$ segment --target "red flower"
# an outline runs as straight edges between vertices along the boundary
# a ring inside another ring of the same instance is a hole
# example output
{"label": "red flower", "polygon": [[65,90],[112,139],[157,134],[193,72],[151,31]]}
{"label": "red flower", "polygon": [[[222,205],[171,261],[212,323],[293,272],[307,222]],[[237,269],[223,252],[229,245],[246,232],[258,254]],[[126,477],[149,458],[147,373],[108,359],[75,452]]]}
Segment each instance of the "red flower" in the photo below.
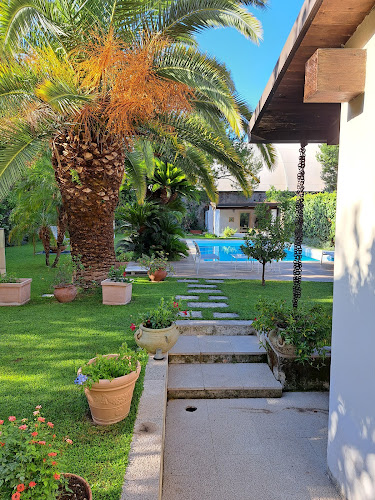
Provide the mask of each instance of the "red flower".
{"label": "red flower", "polygon": [[46,443],[46,441],[38,441],[38,444],[43,445],[47,444]]}
{"label": "red flower", "polygon": [[47,454],[49,455],[47,456],[53,457],[57,456],[57,453],[55,452],[51,452]]}
{"label": "red flower", "polygon": [[0,443],[1,446],[5,446],[5,443],[1,442]]}
{"label": "red flower", "polygon": [[54,433],[52,437],[55,438],[56,438],[56,435]]}
{"label": "red flower", "polygon": [[34,437],[36,437],[38,434],[38,432],[35,431],[30,434]]}
{"label": "red flower", "polygon": [[23,492],[25,490],[25,486],[22,482],[21,484],[18,484],[17,487],[17,492]]}
{"label": "red flower", "polygon": [[60,478],[60,474],[55,473],[53,477],[54,477],[55,480],[59,480]]}
{"label": "red flower", "polygon": [[183,312],[184,315],[188,315],[188,311],[186,310],[184,311]]}
{"label": "red flower", "polygon": [[16,417],[14,416],[10,416],[9,415],[8,420],[12,422],[16,420]]}
{"label": "red flower", "polygon": [[126,277],[126,271],[123,272],[123,277]]}
{"label": "red flower", "polygon": [[175,302],[174,300],[173,305],[174,308],[180,307],[179,306],[178,302]]}
{"label": "red flower", "polygon": [[57,464],[57,462],[56,461],[52,461],[52,466],[58,465]]}
{"label": "red flower", "polygon": [[22,430],[26,430],[27,429],[27,425],[25,424],[22,425],[18,427],[20,428],[18,429]]}
{"label": "red flower", "polygon": [[0,420],[0,424],[1,426],[4,422],[4,420]]}
{"label": "red flower", "polygon": [[254,318],[254,321],[258,320],[256,319],[258,318]]}
{"label": "red flower", "polygon": [[43,460],[44,464],[46,461],[46,459],[44,457]]}
{"label": "red flower", "polygon": [[55,427],[54,426],[54,424],[50,422],[47,422],[47,425],[51,428]]}
{"label": "red flower", "polygon": [[136,326],[133,322],[130,326],[130,328],[133,332],[136,328]]}
{"label": "red flower", "polygon": [[28,486],[30,487],[28,488],[32,488],[35,487],[37,483],[33,481],[31,481]]}
{"label": "red flower", "polygon": [[45,418],[43,417],[38,417],[38,421],[43,422],[45,422]]}
{"label": "red flower", "polygon": [[11,500],[20,500],[21,495],[20,494],[19,492],[15,493],[14,493],[11,498]]}

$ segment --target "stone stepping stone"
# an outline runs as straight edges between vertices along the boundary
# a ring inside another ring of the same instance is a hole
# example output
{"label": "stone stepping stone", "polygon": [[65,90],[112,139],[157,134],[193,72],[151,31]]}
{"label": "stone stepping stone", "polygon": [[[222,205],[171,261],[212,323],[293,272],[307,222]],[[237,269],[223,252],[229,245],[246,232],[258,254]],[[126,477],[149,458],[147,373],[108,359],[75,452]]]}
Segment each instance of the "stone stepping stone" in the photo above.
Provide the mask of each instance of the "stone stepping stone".
{"label": "stone stepping stone", "polygon": [[222,294],[223,292],[219,290],[206,289],[202,289],[198,288],[200,289],[189,289],[189,292],[196,294],[211,294],[213,293],[218,294]]}
{"label": "stone stepping stone", "polygon": [[240,316],[236,313],[227,313],[213,312],[213,315],[214,319],[232,319],[237,318]]}
{"label": "stone stepping stone", "polygon": [[226,300],[229,298],[224,296],[218,296],[214,295],[212,296],[208,296],[208,300],[213,300],[211,301],[218,300]]}
{"label": "stone stepping stone", "polygon": [[182,283],[199,283],[199,280],[197,279],[180,279],[178,280],[177,281],[177,282]]}
{"label": "stone stepping stone", "polygon": [[[213,284],[209,285],[199,285],[199,288],[217,288],[216,285],[212,285]],[[193,284],[188,284],[187,287],[189,288],[193,288],[198,286],[194,284]]]}
{"label": "stone stepping stone", "polygon": [[188,311],[188,313],[186,316],[183,312],[179,312],[179,316],[187,318],[191,318],[202,319],[202,312],[200,311]]}
{"label": "stone stepping stone", "polygon": [[199,296],[193,295],[176,295],[175,298],[177,300],[199,300]]}
{"label": "stone stepping stone", "polygon": [[207,279],[206,279],[205,282],[210,284],[223,283],[224,283],[224,280]]}
{"label": "stone stepping stone", "polygon": [[40,297],[47,298],[55,297],[54,296],[54,294],[44,294]]}
{"label": "stone stepping stone", "polygon": [[191,302],[186,305],[189,307],[193,307],[206,309],[211,308],[225,308],[229,307],[228,304],[223,303],[219,302]]}

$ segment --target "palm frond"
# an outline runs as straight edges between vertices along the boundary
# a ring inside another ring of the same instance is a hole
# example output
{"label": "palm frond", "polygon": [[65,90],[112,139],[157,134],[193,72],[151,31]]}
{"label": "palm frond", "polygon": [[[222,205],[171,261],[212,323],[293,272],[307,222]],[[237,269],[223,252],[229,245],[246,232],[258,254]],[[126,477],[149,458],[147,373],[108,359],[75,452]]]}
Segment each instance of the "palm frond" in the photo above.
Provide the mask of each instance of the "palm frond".
{"label": "palm frond", "polygon": [[134,189],[135,189],[137,198],[139,203],[143,202],[145,198],[147,186],[146,179],[146,169],[144,157],[141,151],[134,150],[134,151],[128,153],[125,158],[125,174]]}

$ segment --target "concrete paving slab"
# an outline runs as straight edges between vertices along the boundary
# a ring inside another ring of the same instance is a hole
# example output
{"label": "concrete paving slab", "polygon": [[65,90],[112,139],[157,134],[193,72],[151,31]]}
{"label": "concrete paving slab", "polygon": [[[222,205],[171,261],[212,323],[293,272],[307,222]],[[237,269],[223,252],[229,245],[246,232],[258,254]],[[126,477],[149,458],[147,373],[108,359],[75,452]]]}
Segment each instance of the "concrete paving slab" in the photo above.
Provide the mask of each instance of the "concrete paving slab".
{"label": "concrete paving slab", "polygon": [[236,313],[224,313],[214,312],[213,315],[214,318],[217,319],[232,319],[237,318],[240,316]]}
{"label": "concrete paving slab", "polygon": [[188,302],[187,305],[189,307],[193,307],[205,309],[214,308],[225,308],[229,307],[228,304],[215,302]]}
{"label": "concrete paving slab", "polygon": [[198,319],[202,318],[202,312],[200,311],[187,311],[187,314],[185,314],[181,311],[180,313],[179,311],[179,316],[186,318],[193,318]]}
{"label": "concrete paving slab", "polygon": [[214,337],[216,336],[198,336],[198,347],[200,353],[229,353],[233,352],[233,349],[230,337],[224,336]]}
{"label": "concrete paving slab", "polygon": [[[217,288],[217,286],[213,284],[200,284],[199,287],[202,288],[212,289]],[[189,288],[196,288],[197,286],[193,284],[190,284],[186,286]]]}
{"label": "concrete paving slab", "polygon": [[224,280],[212,279],[205,279],[205,282],[209,284],[215,284],[224,283]]}
{"label": "concrete paving slab", "polygon": [[[185,500],[189,498],[196,500],[337,500],[341,498],[326,474],[326,457],[324,450],[327,441],[328,405],[328,393],[287,393],[280,399],[258,399],[174,400],[167,403],[167,429],[165,447],[165,454],[170,463],[195,461],[201,451],[212,467],[212,475],[214,482],[209,481],[211,476],[198,473],[193,475],[185,474],[178,475],[165,466],[164,475],[163,500]],[[256,438],[263,426],[265,431],[281,422],[275,418],[280,418],[284,421],[293,421],[294,434],[306,425],[310,427],[314,435],[309,438],[301,438],[280,434],[277,440],[272,435],[266,440]],[[200,443],[201,435],[196,433],[200,422],[209,428],[212,444],[206,439],[203,451]],[[195,447],[196,453],[184,458],[184,443],[189,443],[190,449]],[[194,406],[198,409],[187,417],[186,405]],[[312,413],[315,408],[325,409],[326,413]],[[321,428],[325,428],[324,437],[316,432]],[[311,426],[310,417],[316,420],[315,425]],[[319,449],[317,452],[311,442],[316,443]],[[178,431],[183,425],[183,432]],[[195,420],[190,418],[195,414]]]}
{"label": "concrete paving slab", "polygon": [[253,321],[249,320],[227,319],[216,319],[212,320],[179,320],[175,323],[178,325],[180,333],[184,335],[255,335],[256,333],[252,325]]}
{"label": "concrete paving slab", "polygon": [[196,289],[189,289],[189,292],[193,293],[206,294],[212,294],[213,292],[216,294],[223,294],[223,292],[219,290],[215,290],[207,289],[198,288]]}
{"label": "concrete paving slab", "polygon": [[199,296],[193,295],[176,295],[175,298],[177,300],[199,300]]}
{"label": "concrete paving slab", "polygon": [[208,295],[208,300],[228,300],[228,297],[225,296],[211,295],[209,297]]}
{"label": "concrete paving slab", "polygon": [[199,283],[199,280],[197,279],[178,279],[177,282],[182,283]]}
{"label": "concrete paving slab", "polygon": [[172,389],[186,388],[187,389],[204,390],[204,385],[202,369],[202,365],[170,365],[168,372],[168,387]]}
{"label": "concrete paving slab", "polygon": [[169,353],[170,355],[177,354],[196,354],[200,352],[200,348],[199,341],[198,337],[192,336],[180,335],[178,339],[176,344],[170,349]]}

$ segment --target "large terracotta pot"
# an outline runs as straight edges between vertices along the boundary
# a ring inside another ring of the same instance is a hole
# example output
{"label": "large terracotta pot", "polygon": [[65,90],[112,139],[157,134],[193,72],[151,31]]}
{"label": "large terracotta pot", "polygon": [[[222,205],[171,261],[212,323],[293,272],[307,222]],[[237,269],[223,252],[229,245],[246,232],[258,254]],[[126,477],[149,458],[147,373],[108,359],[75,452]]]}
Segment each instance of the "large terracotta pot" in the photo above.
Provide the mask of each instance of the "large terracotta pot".
{"label": "large terracotta pot", "polygon": [[[110,425],[119,422],[128,416],[130,409],[135,384],[139,376],[141,369],[141,365],[137,361],[137,369],[129,374],[111,380],[105,379],[100,380],[92,385],[90,389],[85,387],[85,392],[90,408],[93,420],[97,425]],[[114,357],[119,356],[116,354],[110,354],[106,357]],[[97,358],[93,358],[88,362],[93,364]],[[78,374],[82,371],[79,369]]]}
{"label": "large terracotta pot", "polygon": [[163,329],[153,329],[147,328],[141,324],[134,337],[137,345],[147,350],[147,352],[155,354],[157,349],[161,349],[163,353],[170,350],[176,343],[179,337],[179,332],[178,328],[174,322],[170,327]]}
{"label": "large terracotta pot", "polygon": [[108,305],[124,305],[130,302],[132,297],[132,283],[120,282],[111,281],[109,278],[101,282],[102,292],[103,304]]}
{"label": "large terracotta pot", "polygon": [[164,280],[165,279],[167,275],[167,272],[168,271],[159,269],[152,273],[150,271],[148,274],[151,281],[159,282]]}
{"label": "large terracotta pot", "polygon": [[75,285],[67,285],[69,286],[59,287],[54,287],[54,295],[57,300],[62,303],[65,303],[70,302],[74,300],[77,294],[77,289]]}
{"label": "large terracotta pot", "polygon": [[73,492],[65,491],[59,492],[59,497],[58,495],[57,500],[69,500],[78,498],[84,500],[92,500],[92,494],[91,489],[87,481],[80,476],[73,474],[67,473],[62,474],[68,481],[68,488]]}
{"label": "large terracotta pot", "polygon": [[290,344],[286,344],[282,338],[278,330],[272,330],[269,334],[268,336],[269,340],[274,348],[279,352],[284,355],[291,356],[296,356],[296,350],[294,345]]}
{"label": "large terracotta pot", "polygon": [[0,283],[0,306],[17,306],[22,305],[26,303],[30,300],[31,286],[32,279],[20,278],[19,282],[13,283]]}

